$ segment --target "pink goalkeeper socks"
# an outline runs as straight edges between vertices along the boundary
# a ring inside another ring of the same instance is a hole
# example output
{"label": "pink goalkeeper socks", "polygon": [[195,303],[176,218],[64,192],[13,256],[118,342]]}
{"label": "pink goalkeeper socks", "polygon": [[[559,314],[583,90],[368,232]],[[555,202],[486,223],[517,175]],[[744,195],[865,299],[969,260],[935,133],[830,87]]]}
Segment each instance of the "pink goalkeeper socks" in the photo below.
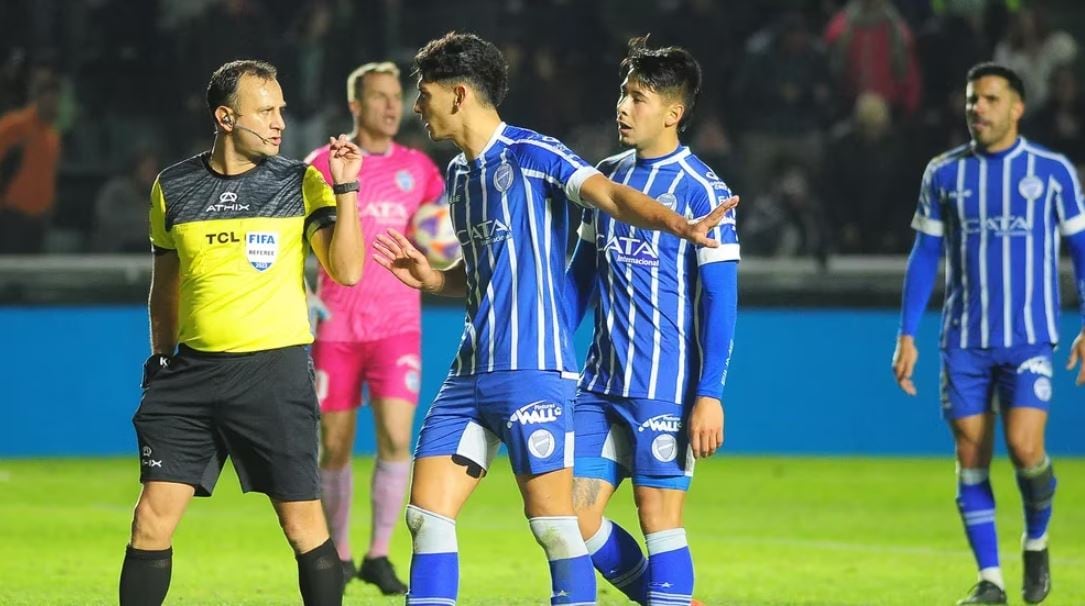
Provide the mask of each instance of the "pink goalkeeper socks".
{"label": "pink goalkeeper socks", "polygon": [[349,526],[351,503],[353,496],[353,484],[352,467],[349,463],[346,467],[338,470],[321,469],[322,501],[330,533],[340,559],[346,561],[352,559],[349,537]]}
{"label": "pink goalkeeper socks", "polygon": [[386,461],[377,459],[372,478],[371,494],[372,512],[372,534],[367,557],[373,558],[387,556],[391,534],[400,519],[409,478],[410,461]]}

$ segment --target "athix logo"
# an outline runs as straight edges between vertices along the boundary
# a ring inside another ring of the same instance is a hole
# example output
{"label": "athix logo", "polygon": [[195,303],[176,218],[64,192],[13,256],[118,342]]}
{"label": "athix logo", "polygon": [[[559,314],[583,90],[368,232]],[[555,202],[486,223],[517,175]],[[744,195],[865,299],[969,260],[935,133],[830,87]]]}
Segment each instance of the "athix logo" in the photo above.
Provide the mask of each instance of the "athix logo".
{"label": "athix logo", "polygon": [[407,212],[402,204],[394,202],[373,202],[362,207],[360,214],[363,217],[372,217],[379,223],[397,225],[405,223],[408,217]]}
{"label": "athix logo", "polygon": [[237,203],[237,193],[233,192],[223,192],[219,197],[219,202],[210,205],[204,210],[208,212],[235,211],[245,211],[250,210],[250,204]]}
{"label": "athix logo", "polygon": [[638,427],[638,432],[642,432],[649,430],[656,432],[676,433],[680,431],[682,423],[680,418],[672,414],[663,414],[649,418]]}
{"label": "athix logo", "polygon": [[963,224],[965,232],[969,234],[979,234],[983,230],[1002,237],[1024,236],[1031,232],[1032,225],[1026,217],[1012,215],[1008,216],[998,216],[988,217],[982,221],[978,218],[966,219]]}
{"label": "athix logo", "polygon": [[511,233],[506,225],[500,221],[495,219],[486,221],[469,226],[469,230],[458,230],[457,237],[463,245],[470,244],[470,240],[475,240],[478,244],[487,245],[503,241],[511,238]]}
{"label": "athix logo", "polygon": [[[658,253],[652,246],[650,242],[635,237],[625,236],[611,236],[602,247],[605,253],[613,253],[614,259],[619,262],[652,267],[659,267]],[[602,233],[599,238],[602,239]]]}
{"label": "athix logo", "polygon": [[1053,377],[1053,366],[1050,358],[1046,356],[1035,356],[1021,363],[1016,370],[1017,374],[1030,373],[1040,375],[1046,377]]}
{"label": "athix logo", "polygon": [[157,460],[151,459],[152,449],[148,446],[143,446],[141,450],[141,465],[153,468],[155,467],[160,468],[162,467],[162,460]]}
{"label": "athix logo", "polygon": [[555,403],[540,400],[522,406],[511,415],[506,427],[510,428],[517,423],[521,425],[529,425],[555,422],[562,414],[562,407]]}

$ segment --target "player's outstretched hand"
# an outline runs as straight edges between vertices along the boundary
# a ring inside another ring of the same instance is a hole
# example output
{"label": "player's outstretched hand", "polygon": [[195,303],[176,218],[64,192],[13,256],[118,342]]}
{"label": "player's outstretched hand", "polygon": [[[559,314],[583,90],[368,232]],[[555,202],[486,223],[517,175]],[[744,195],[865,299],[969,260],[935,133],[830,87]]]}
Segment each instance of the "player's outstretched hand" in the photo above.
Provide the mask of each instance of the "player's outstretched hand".
{"label": "player's outstretched hand", "polygon": [[1072,370],[1080,360],[1081,364],[1074,383],[1079,386],[1085,385],[1085,329],[1082,329],[1073,342],[1070,348],[1070,355],[1067,366],[1067,370]]}
{"label": "player's outstretched hand", "polygon": [[707,237],[707,233],[722,222],[726,213],[738,205],[740,200],[739,196],[732,196],[722,202],[708,214],[690,221],[688,231],[682,236],[697,245],[712,248],[718,247],[719,243]]}
{"label": "player's outstretched hand", "polygon": [[430,292],[438,292],[443,284],[443,273],[432,268],[426,256],[417,249],[404,235],[393,229],[388,229],[386,234],[378,234],[374,242],[374,260],[379,264],[393,273],[398,279],[409,287]]}
{"label": "player's outstretched hand", "polygon": [[917,392],[911,377],[918,358],[918,352],[914,342],[914,337],[907,335],[900,335],[898,339],[892,362],[892,369],[896,380],[903,391],[910,396],[915,396]]}
{"label": "player's outstretched hand", "polygon": [[724,441],[724,412],[722,402],[718,399],[706,396],[697,396],[689,420],[689,430],[690,446],[695,458],[699,459],[712,456],[722,445]]}
{"label": "player's outstretched hand", "polygon": [[329,169],[335,184],[349,183],[357,180],[362,164],[363,155],[359,147],[350,140],[348,135],[341,135],[329,138],[330,151],[329,156]]}

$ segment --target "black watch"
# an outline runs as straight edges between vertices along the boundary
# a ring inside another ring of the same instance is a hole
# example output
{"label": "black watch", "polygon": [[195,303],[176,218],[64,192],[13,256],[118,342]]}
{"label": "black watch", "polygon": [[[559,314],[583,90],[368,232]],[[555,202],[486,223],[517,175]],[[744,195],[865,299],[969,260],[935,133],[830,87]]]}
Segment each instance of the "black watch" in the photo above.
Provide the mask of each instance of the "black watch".
{"label": "black watch", "polygon": [[351,182],[336,184],[332,185],[333,194],[339,195],[359,191],[359,182],[356,180]]}

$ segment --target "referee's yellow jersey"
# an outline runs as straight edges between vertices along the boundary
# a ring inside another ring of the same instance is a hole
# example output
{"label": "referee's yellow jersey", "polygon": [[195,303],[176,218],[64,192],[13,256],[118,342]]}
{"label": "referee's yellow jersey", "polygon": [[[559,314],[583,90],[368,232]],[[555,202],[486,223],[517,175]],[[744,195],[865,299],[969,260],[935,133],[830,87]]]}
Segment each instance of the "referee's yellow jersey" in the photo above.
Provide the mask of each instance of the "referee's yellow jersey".
{"label": "referee's yellow jersey", "polygon": [[175,250],[180,262],[179,342],[196,350],[214,352],[248,352],[312,343],[303,280],[304,264],[313,232],[336,221],[335,197],[317,169],[302,163],[272,155],[244,174],[227,176],[214,172],[208,164],[208,152],[169,167],[161,173],[151,189],[150,238],[156,255]]}

